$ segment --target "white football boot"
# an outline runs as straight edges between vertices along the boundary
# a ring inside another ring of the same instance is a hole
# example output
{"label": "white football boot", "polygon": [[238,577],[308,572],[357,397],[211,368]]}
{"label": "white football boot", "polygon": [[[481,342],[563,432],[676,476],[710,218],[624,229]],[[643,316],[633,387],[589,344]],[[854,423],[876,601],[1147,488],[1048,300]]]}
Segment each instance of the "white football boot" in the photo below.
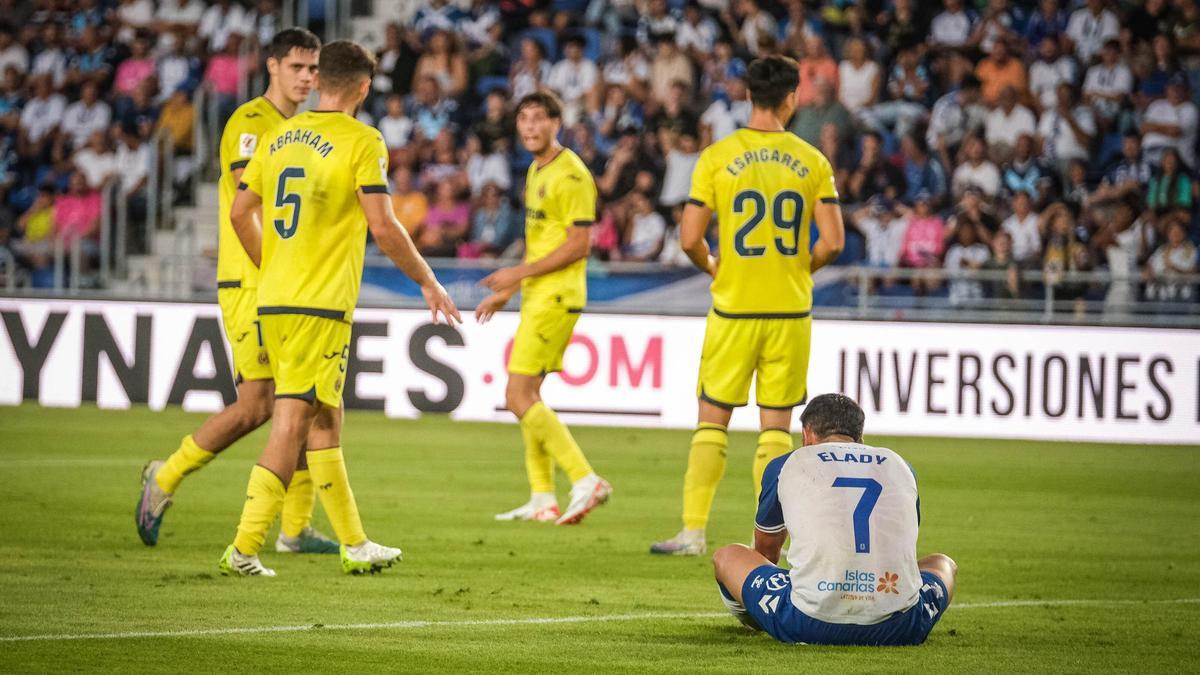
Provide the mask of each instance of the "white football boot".
{"label": "white football boot", "polygon": [[654,554],[667,555],[698,556],[706,553],[706,537],[704,529],[689,530],[685,528],[672,538],[665,541],[655,543],[651,545],[650,552]]}
{"label": "white football boot", "polygon": [[607,481],[593,473],[575,482],[570,493],[570,501],[566,510],[555,523],[559,525],[577,524],[592,510],[608,501],[612,493],[613,489]]}
{"label": "white football boot", "polygon": [[553,522],[559,519],[560,512],[554,493],[533,493],[528,502],[512,510],[494,516],[496,521],[520,521]]}
{"label": "white football boot", "polygon": [[402,559],[402,552],[400,548],[387,547],[368,540],[358,545],[354,546],[341,545],[340,550],[343,571],[348,574],[355,574],[376,573],[391,566]]}
{"label": "white football boot", "polygon": [[226,576],[252,576],[275,577],[276,572],[262,564],[257,555],[242,555],[233,544],[229,545],[219,563],[219,571]]}

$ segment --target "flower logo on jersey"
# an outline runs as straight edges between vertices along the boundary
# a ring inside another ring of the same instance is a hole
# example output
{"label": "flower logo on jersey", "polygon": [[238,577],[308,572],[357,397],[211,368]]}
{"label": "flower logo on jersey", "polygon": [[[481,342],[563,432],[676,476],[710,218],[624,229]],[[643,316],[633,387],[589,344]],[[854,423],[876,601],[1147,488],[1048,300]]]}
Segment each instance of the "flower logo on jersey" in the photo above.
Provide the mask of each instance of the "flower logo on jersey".
{"label": "flower logo on jersey", "polygon": [[889,592],[894,594],[898,594],[897,585],[898,579],[898,575],[890,572],[884,572],[880,579],[876,588],[877,592],[885,593]]}

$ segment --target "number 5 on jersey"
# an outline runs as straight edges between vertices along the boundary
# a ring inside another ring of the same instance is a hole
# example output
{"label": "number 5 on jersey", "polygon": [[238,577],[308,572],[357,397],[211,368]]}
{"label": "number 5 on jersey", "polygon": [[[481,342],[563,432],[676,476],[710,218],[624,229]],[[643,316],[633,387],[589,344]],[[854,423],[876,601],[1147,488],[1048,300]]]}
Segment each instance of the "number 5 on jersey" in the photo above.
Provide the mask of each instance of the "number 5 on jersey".
{"label": "number 5 on jersey", "polygon": [[300,179],[305,178],[305,171],[303,167],[286,167],[279,173],[275,197],[275,204],[276,208],[282,209],[286,206],[292,206],[291,213],[290,225],[285,223],[284,219],[278,218],[274,219],[274,227],[282,239],[288,239],[295,234],[298,226],[301,203],[301,195],[296,192],[288,192],[287,187],[288,180],[293,178]]}

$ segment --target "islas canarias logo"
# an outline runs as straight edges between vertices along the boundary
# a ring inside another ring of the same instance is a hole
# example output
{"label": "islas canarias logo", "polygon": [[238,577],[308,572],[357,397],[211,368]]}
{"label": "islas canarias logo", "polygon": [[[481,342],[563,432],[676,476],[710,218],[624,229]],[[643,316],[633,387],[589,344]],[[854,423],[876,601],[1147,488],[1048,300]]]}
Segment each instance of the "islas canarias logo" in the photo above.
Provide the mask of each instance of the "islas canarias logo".
{"label": "islas canarias logo", "polygon": [[897,585],[898,579],[898,575],[890,572],[884,572],[879,579],[876,589],[877,592],[898,594]]}

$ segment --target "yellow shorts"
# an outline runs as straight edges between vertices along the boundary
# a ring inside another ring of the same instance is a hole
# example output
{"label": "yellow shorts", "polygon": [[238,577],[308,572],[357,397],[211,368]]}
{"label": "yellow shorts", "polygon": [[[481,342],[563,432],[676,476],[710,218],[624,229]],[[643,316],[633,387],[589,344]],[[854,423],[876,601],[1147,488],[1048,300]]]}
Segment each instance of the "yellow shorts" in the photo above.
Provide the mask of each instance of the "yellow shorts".
{"label": "yellow shorts", "polygon": [[759,407],[782,409],[795,407],[805,401],[807,392],[806,382],[811,340],[811,316],[800,318],[724,318],[711,311],[708,316],[702,352],[697,391],[699,398],[725,408],[739,407],[747,404],[751,378],[756,377],[756,402]]}
{"label": "yellow shorts", "polygon": [[339,407],[341,403],[349,350],[351,323],[338,320],[306,315],[290,314],[269,314],[259,318],[275,384],[275,398],[294,398],[320,402],[331,407]]}
{"label": "yellow shorts", "polygon": [[256,288],[222,288],[218,290],[218,300],[228,340],[232,348],[234,370],[236,382],[272,379],[272,374],[267,352],[263,345],[262,337],[257,314],[257,299]]}
{"label": "yellow shorts", "polygon": [[564,354],[582,310],[566,308],[552,303],[523,304],[521,308],[520,322],[515,335],[507,369],[509,373],[533,376],[539,376],[562,370]]}

